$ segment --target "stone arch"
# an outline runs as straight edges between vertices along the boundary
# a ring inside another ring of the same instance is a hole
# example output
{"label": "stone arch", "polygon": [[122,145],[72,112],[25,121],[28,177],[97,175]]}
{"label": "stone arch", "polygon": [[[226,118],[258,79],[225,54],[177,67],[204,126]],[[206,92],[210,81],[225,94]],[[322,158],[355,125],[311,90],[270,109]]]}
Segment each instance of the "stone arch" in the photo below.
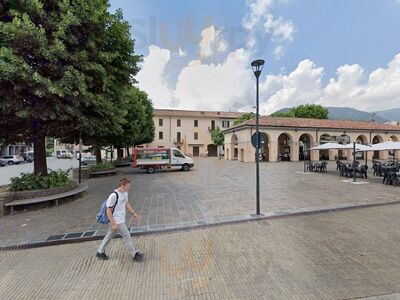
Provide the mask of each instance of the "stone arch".
{"label": "stone arch", "polygon": [[239,154],[238,145],[239,141],[237,136],[234,132],[231,138],[231,144],[230,159],[233,160],[238,160],[238,156]]}
{"label": "stone arch", "polygon": [[[382,136],[378,135],[375,135],[372,140],[372,144],[382,143],[383,141],[383,140]],[[383,159],[383,152],[381,151],[374,151],[373,154],[373,159]]]}
{"label": "stone arch", "polygon": [[[364,135],[362,134],[358,136],[355,141],[357,142],[355,143],[366,145],[368,144],[368,138]],[[356,158],[359,159],[365,159],[367,152],[357,152],[356,154]]]}
{"label": "stone arch", "polygon": [[399,141],[397,136],[393,135],[391,136],[390,137],[390,141],[397,142]]}
{"label": "stone arch", "polygon": [[307,133],[304,133],[300,135],[299,140],[299,160],[310,160],[311,154],[309,149],[312,147],[313,143],[313,136]]}
{"label": "stone arch", "polygon": [[288,133],[284,132],[279,135],[277,140],[278,144],[278,161],[293,160],[292,151],[293,153],[293,140],[292,136]]}
{"label": "stone arch", "polygon": [[[328,134],[324,133],[326,134],[322,134],[319,139],[320,144],[324,144],[332,141],[332,137]],[[329,150],[320,150],[319,153],[319,160],[329,160]]]}
{"label": "stone arch", "polygon": [[[351,158],[351,155],[352,151],[350,150],[338,150],[338,157],[336,157],[340,160],[349,159],[349,154]],[[345,133],[344,133],[340,135],[338,139],[338,143],[344,145],[351,143],[351,137]]]}
{"label": "stone arch", "polygon": [[262,146],[260,149],[261,159],[261,161],[265,161],[266,162],[270,160],[270,142],[271,140],[269,135],[265,132],[262,133],[266,136],[266,141],[263,148]]}

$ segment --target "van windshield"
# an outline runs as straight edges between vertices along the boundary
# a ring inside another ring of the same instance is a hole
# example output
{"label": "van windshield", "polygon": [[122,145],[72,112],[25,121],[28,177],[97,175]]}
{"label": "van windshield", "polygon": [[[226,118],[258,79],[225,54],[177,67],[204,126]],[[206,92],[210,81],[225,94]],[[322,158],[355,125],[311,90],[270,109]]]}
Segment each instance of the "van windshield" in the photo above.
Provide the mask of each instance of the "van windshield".
{"label": "van windshield", "polygon": [[173,152],[174,157],[178,157],[182,158],[186,157],[178,150],[174,149]]}

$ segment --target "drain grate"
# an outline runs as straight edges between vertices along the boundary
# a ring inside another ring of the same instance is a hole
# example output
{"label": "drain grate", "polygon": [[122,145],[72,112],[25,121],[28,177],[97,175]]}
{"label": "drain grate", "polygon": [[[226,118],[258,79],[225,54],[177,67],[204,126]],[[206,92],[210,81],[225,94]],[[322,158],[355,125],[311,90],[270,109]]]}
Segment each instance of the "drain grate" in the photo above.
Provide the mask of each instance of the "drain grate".
{"label": "drain grate", "polygon": [[62,234],[60,235],[53,235],[48,237],[46,241],[54,241],[64,239],[62,238],[66,235]]}
{"label": "drain grate", "polygon": [[83,233],[81,232],[77,233],[68,233],[64,238],[64,239],[77,238],[81,237]]}

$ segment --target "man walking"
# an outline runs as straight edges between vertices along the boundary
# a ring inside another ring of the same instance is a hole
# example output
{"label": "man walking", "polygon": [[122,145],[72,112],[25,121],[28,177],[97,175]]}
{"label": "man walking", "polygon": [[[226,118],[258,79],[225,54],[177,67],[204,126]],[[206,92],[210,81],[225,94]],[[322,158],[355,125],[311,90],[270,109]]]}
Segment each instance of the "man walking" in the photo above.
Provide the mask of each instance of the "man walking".
{"label": "man walking", "polygon": [[127,178],[122,178],[119,183],[119,187],[108,197],[106,205],[107,207],[107,216],[110,222],[110,227],[107,233],[97,251],[96,256],[101,259],[105,260],[109,259],[105,252],[107,246],[118,231],[123,239],[124,244],[134,261],[139,261],[143,259],[143,254],[137,251],[131,239],[130,233],[125,223],[126,209],[130,212],[132,216],[138,220],[139,216],[128,201],[128,192],[131,188],[131,183]]}

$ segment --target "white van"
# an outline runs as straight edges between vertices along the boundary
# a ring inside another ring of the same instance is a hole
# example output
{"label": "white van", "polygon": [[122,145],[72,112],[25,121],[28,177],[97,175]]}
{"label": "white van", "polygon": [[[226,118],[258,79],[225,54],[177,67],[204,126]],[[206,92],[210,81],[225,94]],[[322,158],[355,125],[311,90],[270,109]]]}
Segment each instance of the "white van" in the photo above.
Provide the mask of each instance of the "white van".
{"label": "white van", "polygon": [[194,167],[194,162],[192,158],[185,155],[177,148],[134,148],[134,156],[133,167],[145,170],[149,173],[154,173],[156,169],[180,169],[184,171],[188,171]]}

